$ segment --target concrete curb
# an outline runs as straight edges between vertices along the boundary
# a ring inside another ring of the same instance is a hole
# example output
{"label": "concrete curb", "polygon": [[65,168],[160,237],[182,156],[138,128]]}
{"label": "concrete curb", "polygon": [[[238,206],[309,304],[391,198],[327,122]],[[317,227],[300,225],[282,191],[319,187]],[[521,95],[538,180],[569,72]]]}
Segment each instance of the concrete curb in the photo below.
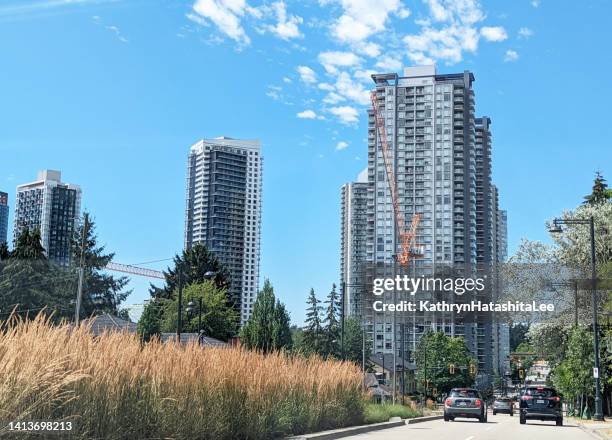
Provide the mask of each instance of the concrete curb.
{"label": "concrete curb", "polygon": [[392,421],[366,425],[344,428],[316,433],[299,435],[286,438],[285,440],[332,440],[354,435],[391,428],[403,426],[407,424],[412,424],[434,420],[443,419],[443,415],[437,415],[433,416],[429,416],[406,419],[392,418]]}
{"label": "concrete curb", "polygon": [[598,440],[607,440],[608,438],[594,430],[590,429],[584,425],[577,422],[577,426],[583,431],[590,435],[594,438]]}
{"label": "concrete curb", "polygon": [[436,420],[443,419],[443,415],[436,415],[432,416],[428,416],[420,417],[412,419],[408,419],[406,420],[406,424],[412,424],[430,421]]}
{"label": "concrete curb", "polygon": [[326,431],[289,437],[285,440],[332,440],[363,433],[396,427],[403,426],[405,425],[405,421],[400,419],[399,421],[394,421],[371,424]]}

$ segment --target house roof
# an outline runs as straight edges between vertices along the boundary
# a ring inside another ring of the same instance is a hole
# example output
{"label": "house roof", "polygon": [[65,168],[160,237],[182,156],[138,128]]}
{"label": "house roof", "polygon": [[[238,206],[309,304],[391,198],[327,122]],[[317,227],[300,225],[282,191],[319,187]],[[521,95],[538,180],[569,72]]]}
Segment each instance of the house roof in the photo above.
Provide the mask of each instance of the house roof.
{"label": "house roof", "polygon": [[[203,338],[203,346],[222,347],[230,347],[227,343],[211,337],[205,336]],[[180,341],[182,344],[186,344],[192,342],[197,344],[199,335],[198,333],[181,333]],[[160,342],[175,341],[176,339],[176,333],[161,333],[160,338]]]}
{"label": "house roof", "polygon": [[[393,371],[393,365],[394,357],[392,353],[385,353],[384,355],[379,353],[380,354],[374,354],[370,356],[370,362],[371,362],[387,371]],[[406,371],[416,370],[416,365],[413,363],[403,359],[401,356],[396,356],[395,360],[396,362],[396,367],[395,371],[399,372],[403,370],[404,367]]]}
{"label": "house roof", "polygon": [[125,332],[133,334],[137,332],[137,324],[117,317],[109,314],[100,314],[84,320],[82,324],[89,325],[92,333],[97,336],[105,332]]}

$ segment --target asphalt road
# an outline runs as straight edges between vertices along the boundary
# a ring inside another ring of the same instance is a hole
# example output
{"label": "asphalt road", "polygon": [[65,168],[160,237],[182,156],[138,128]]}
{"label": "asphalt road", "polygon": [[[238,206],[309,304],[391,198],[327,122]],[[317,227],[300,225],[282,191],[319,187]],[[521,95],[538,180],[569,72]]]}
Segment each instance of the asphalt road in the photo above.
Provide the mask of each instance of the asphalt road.
{"label": "asphalt road", "polygon": [[545,422],[528,420],[526,425],[520,425],[518,414],[512,417],[505,414],[493,415],[488,413],[488,423],[480,423],[476,420],[470,419],[457,419],[452,422],[445,422],[441,420],[420,423],[347,437],[347,439],[362,440],[592,440],[591,436],[580,429],[577,425],[569,423],[559,427],[553,422]]}

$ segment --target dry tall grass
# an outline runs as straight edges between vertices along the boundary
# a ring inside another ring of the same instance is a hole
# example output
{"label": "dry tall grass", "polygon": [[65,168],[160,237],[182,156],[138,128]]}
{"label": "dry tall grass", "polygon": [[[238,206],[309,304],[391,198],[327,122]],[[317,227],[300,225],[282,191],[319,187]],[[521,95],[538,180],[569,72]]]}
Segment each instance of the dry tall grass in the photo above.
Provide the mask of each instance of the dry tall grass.
{"label": "dry tall grass", "polygon": [[86,328],[72,329],[68,326],[53,326],[42,317],[30,322],[14,322],[0,331],[0,418],[4,435],[7,421],[48,421],[71,420],[74,426],[71,438],[136,439],[170,438],[191,439],[267,439],[289,434],[328,429],[361,422],[363,416],[361,378],[359,370],[350,364],[274,354],[265,356],[236,348],[228,349],[153,343],[142,346],[137,337],[120,334],[106,334],[98,338],[92,337]]}

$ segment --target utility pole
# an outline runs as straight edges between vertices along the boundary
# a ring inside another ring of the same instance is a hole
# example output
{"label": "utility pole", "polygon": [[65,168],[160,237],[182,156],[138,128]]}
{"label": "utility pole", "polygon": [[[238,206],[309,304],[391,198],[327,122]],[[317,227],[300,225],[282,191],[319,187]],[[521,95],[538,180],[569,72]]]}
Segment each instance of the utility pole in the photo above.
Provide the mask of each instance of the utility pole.
{"label": "utility pole", "polygon": [[203,298],[201,296],[199,299],[199,307],[198,312],[199,310],[198,319],[198,333],[200,333],[202,329],[201,325],[202,311]]}
{"label": "utility pole", "polygon": [[[392,403],[395,404],[396,403],[397,383],[397,358],[396,360],[397,352],[397,329],[396,318],[397,314],[394,310],[392,318],[393,328],[393,337],[392,341],[393,351],[393,383],[392,381],[393,389],[393,394]],[[393,264],[393,275],[394,280],[397,274],[397,258],[395,258]],[[393,294],[393,303],[396,304],[397,300],[397,292],[394,287]]]}
{"label": "utility pole", "polygon": [[578,328],[578,284],[577,280],[574,280],[574,301],[575,305],[574,309],[574,326]]}
{"label": "utility pole", "polygon": [[593,315],[594,347],[595,366],[594,371],[596,371],[595,378],[595,389],[596,393],[595,398],[595,411],[593,415],[593,420],[598,421],[603,421],[604,419],[603,415],[601,391],[600,374],[599,332],[598,320],[597,287],[596,259],[595,248],[595,236],[594,217],[591,215],[590,220],[591,261],[592,263],[592,281],[591,279],[592,289]]}
{"label": "utility pole", "polygon": [[347,286],[345,281],[342,281],[341,288],[342,292],[341,293],[342,296],[341,301],[341,356],[342,360],[345,360],[345,341],[344,337],[345,329],[345,308],[346,288]]}
{"label": "utility pole", "polygon": [[401,344],[402,366],[402,375],[401,379],[402,393],[402,405],[404,404],[405,388],[406,373],[405,372],[405,325],[401,323],[400,322],[401,336]]}
{"label": "utility pole", "polygon": [[88,231],[89,227],[89,216],[86,212],[84,215],[84,222],[82,231],[81,244],[81,250],[79,266],[78,275],[78,286],[76,302],[75,307],[75,325],[78,326],[80,319],[80,313],[82,297],[82,291],[84,279],[85,247],[87,240]]}
{"label": "utility pole", "polygon": [[181,341],[182,315],[182,264],[179,264],[178,269],[178,306],[177,310],[178,314],[177,319],[177,330],[176,328],[177,342],[180,343]]}

